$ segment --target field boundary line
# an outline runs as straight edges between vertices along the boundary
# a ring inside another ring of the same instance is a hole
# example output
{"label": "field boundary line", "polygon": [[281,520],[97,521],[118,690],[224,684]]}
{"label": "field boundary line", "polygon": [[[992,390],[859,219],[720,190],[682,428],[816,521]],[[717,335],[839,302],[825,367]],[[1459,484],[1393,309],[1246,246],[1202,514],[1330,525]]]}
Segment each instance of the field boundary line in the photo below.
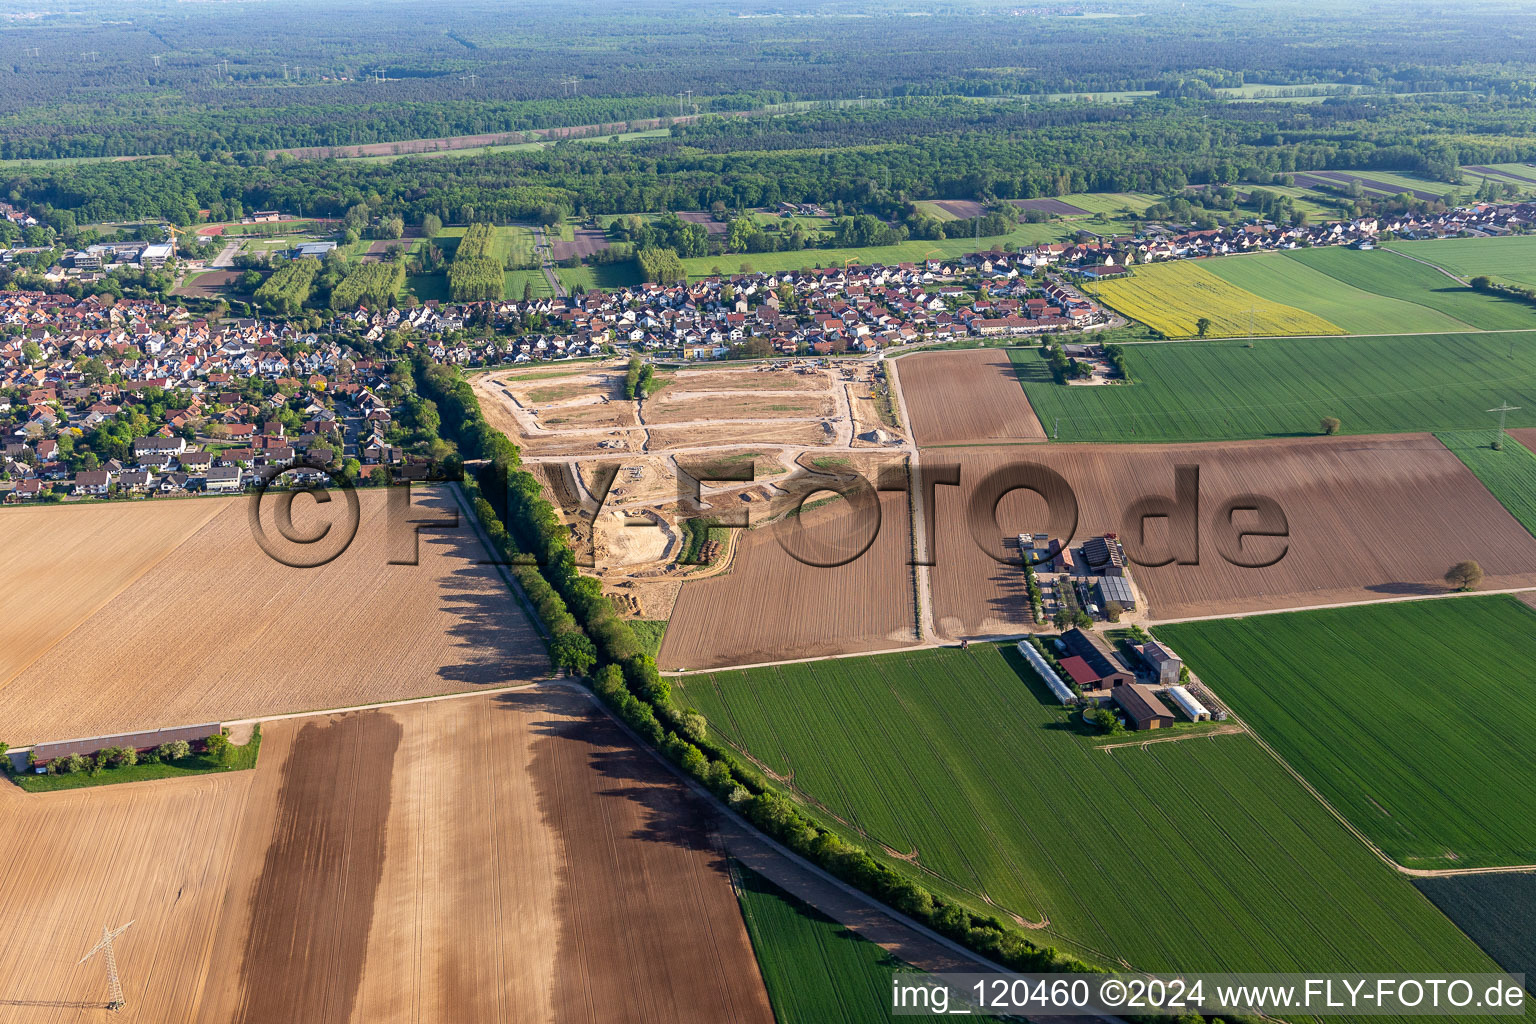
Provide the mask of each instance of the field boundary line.
{"label": "field boundary line", "polygon": [[1182,623],[1246,618],[1252,616],[1261,616],[1385,604],[1507,594],[1516,595],[1536,591],[1536,584],[1492,590],[1454,591],[1413,595],[1403,595],[1361,600],[1239,612],[1223,613],[1164,619],[1152,619],[1147,622],[1150,627]]}
{"label": "field boundary line", "polygon": [[1257,743],[1264,750],[1338,821],[1379,859],[1400,874],[1415,878],[1449,877],[1480,874],[1512,873],[1536,873],[1536,864],[1442,869],[1414,869],[1397,863],[1327,800],[1325,796],[1296,769],[1247,722],[1233,711],[1232,716]]}
{"label": "field boundary line", "polygon": [[1452,273],[1445,268],[1428,261],[1385,246],[1384,250],[1431,268],[1462,285],[1470,287],[1469,282]]}
{"label": "field boundary line", "polygon": [[[687,787],[689,791],[707,803],[723,820],[731,825],[738,839],[757,844],[817,881],[835,888],[858,903],[879,913],[897,925],[961,958],[990,970],[1001,970],[1000,966],[981,955],[960,945],[839,879],[792,851],[758,829],[701,784],[672,764],[613,713],[587,688],[569,681],[552,681],[545,687],[565,689],[582,695],[644,751]],[[851,930],[861,930],[825,905],[792,890],[771,876],[772,881]],[[732,843],[731,833],[718,829],[729,850]],[[1096,1019],[1114,1022],[1117,1018],[1105,1016]],[[731,856],[742,859],[738,852],[731,850]]]}

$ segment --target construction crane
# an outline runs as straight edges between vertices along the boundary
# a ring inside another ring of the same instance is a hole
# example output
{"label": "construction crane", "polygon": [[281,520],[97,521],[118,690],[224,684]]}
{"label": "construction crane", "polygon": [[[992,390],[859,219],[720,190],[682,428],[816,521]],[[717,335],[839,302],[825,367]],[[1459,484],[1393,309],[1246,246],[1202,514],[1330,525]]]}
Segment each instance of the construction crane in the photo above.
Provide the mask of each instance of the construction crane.
{"label": "construction crane", "polygon": [[78,962],[77,966],[85,963],[98,953],[104,950],[108,978],[109,992],[107,1008],[114,1011],[124,1007],[125,1002],[116,961],[113,941],[124,933],[135,922],[131,921],[115,930],[110,931],[103,925],[101,940]]}

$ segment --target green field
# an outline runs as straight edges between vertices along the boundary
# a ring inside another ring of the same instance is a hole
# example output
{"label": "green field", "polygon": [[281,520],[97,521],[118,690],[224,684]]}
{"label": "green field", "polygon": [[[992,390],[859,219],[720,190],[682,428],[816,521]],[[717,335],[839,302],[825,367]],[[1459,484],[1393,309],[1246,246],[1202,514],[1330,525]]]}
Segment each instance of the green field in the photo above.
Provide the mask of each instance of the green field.
{"label": "green field", "polygon": [[1499,873],[1418,879],[1415,883],[1451,920],[1475,941],[1507,972],[1526,974],[1526,992],[1536,990],[1536,903],[1536,873]]}
{"label": "green field", "polygon": [[679,701],[703,711],[718,734],[791,783],[813,814],[843,830],[856,830],[915,864],[935,889],[966,892],[974,906],[1046,924],[1030,937],[1108,966],[1123,960],[1138,968],[1222,970],[1475,969],[1487,959],[1402,878],[1384,865],[1249,737],[1234,735],[1107,749],[1082,736],[1011,646],[975,645],[685,677],[676,681]]}
{"label": "green field", "polygon": [[820,267],[842,267],[847,259],[867,265],[894,265],[903,262],[920,262],[931,255],[950,257],[978,251],[986,251],[1009,242],[1019,245],[1058,241],[1070,236],[1076,229],[1069,223],[1022,224],[1005,236],[935,240],[911,240],[894,245],[844,249],[807,249],[783,252],[736,254],[690,258],[682,261],[691,278],[711,276],[717,266],[723,274],[736,274],[744,263],[757,272],[772,273]]}
{"label": "green field", "polygon": [[1069,194],[1056,197],[1061,201],[1085,211],[1090,214],[1103,214],[1113,218],[1121,217],[1127,209],[1139,218],[1148,207],[1160,201],[1157,196],[1139,193],[1088,193],[1086,194]]}
{"label": "green field", "polygon": [[1044,424],[1060,418],[1060,438],[1067,441],[1130,442],[1192,441],[1316,435],[1322,416],[1338,416],[1344,433],[1361,434],[1492,428],[1494,420],[1484,411],[1506,401],[1523,409],[1510,416],[1510,427],[1536,426],[1536,334],[1462,334],[1375,338],[1218,341],[1127,346],[1126,359],[1132,386],[1073,387],[1055,384],[1038,349],[1009,349],[1031,405]]}
{"label": "green field", "polygon": [[632,260],[617,263],[569,268],[555,268],[557,277],[569,292],[579,284],[589,291],[596,289],[611,290],[643,283],[637,266]]}
{"label": "green field", "polygon": [[505,271],[503,295],[510,301],[522,301],[524,294],[525,285],[531,285],[531,298],[553,297],[554,291],[541,269],[527,270]]}
{"label": "green field", "polygon": [[[1536,328],[1536,308],[1516,301],[1477,292],[1462,286],[1430,267],[1385,250],[1359,251],[1341,247],[1290,250],[1287,256],[1345,284],[1375,295],[1390,297],[1430,308],[1480,330]],[[1439,329],[1426,321],[1426,326],[1405,328],[1404,333]]]}
{"label": "green field", "polygon": [[1505,282],[1536,288],[1536,235],[1514,235],[1501,237],[1445,239],[1388,243],[1389,249],[1432,263],[1466,280],[1483,274]]}
{"label": "green field", "polygon": [[[891,1020],[891,977],[894,972],[912,969],[890,954],[749,870],[735,869],[739,903],[773,1009],[777,1024],[888,1024]],[[942,1019],[929,1014],[902,1019]]]}
{"label": "green field", "polygon": [[[1420,331],[1454,331],[1470,329],[1470,325],[1427,306],[1365,291],[1279,251],[1259,254],[1227,257],[1202,262],[1203,268],[1226,281],[1272,301],[1305,309],[1339,326],[1349,333],[1368,334],[1410,333]],[[1437,274],[1446,286],[1454,283]]]}
{"label": "green field", "polygon": [[1516,440],[1506,435],[1502,439],[1502,450],[1494,450],[1492,443],[1499,433],[1493,430],[1438,432],[1436,437],[1465,464],[1512,515],[1534,535],[1536,535],[1536,456]]}
{"label": "green field", "polygon": [[1161,626],[1155,632],[1183,656],[1194,671],[1342,813],[1399,864],[1416,868],[1441,869],[1536,863],[1536,763],[1529,746],[1536,719],[1532,677],[1527,667],[1536,653],[1536,611],[1510,595],[1398,603]]}
{"label": "green field", "polygon": [[1091,286],[1090,292],[1117,311],[1173,338],[1197,337],[1200,318],[1208,321],[1206,337],[1228,337],[1343,334],[1344,330],[1332,322],[1296,306],[1270,300],[1234,284],[1205,268],[1205,263],[1184,260],[1132,267],[1130,274]]}

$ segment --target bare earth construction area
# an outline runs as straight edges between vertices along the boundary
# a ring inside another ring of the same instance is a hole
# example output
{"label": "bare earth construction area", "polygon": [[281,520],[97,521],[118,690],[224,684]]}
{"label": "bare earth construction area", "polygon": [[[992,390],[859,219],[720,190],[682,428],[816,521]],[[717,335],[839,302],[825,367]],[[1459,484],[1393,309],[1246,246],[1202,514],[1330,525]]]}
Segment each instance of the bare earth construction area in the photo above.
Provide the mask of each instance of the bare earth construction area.
{"label": "bare earth construction area", "polygon": [[[420,533],[418,565],[390,565],[383,491],[359,491],[360,521],[354,542],[328,565],[299,569],[275,561],[256,544],[248,518],[250,497],[1,512],[4,521],[22,523],[23,531],[5,533],[3,555],[7,631],[13,623],[27,624],[25,645],[7,645],[0,666],[0,727],[12,745],[397,699],[518,683],[547,674],[549,662],[542,644],[510,595],[466,522],[454,530]],[[345,503],[337,493],[324,507],[301,495],[293,503],[294,528],[305,533],[328,521],[339,524]],[[447,518],[454,506],[446,489],[414,488],[412,517]],[[46,535],[26,531],[47,518]]]}
{"label": "bare earth construction area", "polygon": [[581,696],[563,689],[536,690],[268,723],[258,769],[223,776],[133,784],[30,797],[8,786],[0,790],[0,811],[10,826],[33,837],[29,867],[0,878],[0,901],[10,919],[35,923],[0,935],[0,972],[12,981],[0,1003],[0,1023],[104,1018],[102,974],[73,963],[103,921],[135,922],[117,946],[128,1006],[113,1020],[215,1022],[344,1021],[772,1022],[773,1017],[705,810]]}

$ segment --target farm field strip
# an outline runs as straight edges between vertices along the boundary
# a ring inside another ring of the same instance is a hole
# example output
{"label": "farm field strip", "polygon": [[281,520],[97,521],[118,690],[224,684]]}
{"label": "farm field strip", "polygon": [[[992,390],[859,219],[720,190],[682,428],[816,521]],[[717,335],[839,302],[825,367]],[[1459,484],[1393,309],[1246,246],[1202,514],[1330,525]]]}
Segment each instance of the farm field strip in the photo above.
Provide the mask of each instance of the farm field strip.
{"label": "farm field strip", "polygon": [[664,670],[696,669],[900,647],[917,643],[909,544],[906,539],[907,505],[903,493],[881,494],[881,525],[870,549],[843,566],[822,568],[799,561],[781,546],[780,537],[793,546],[803,518],[808,539],[825,548],[822,562],[848,558],[858,551],[864,537],[849,535],[848,518],[838,503],[810,511],[799,517],[739,535],[731,572],[682,584],[657,661]]}
{"label": "farm field strip", "polygon": [[[1390,250],[1358,251],[1340,247],[1288,250],[1286,257],[1362,291],[1427,307],[1477,329],[1500,330],[1536,327],[1536,308],[1502,297],[1473,291],[1420,262],[1405,259]],[[1403,332],[1437,330],[1437,326],[1426,319],[1425,326],[1409,328]]]}
{"label": "farm field strip", "polygon": [[1178,261],[1133,267],[1130,276],[1101,282],[1092,289],[1093,294],[1120,313],[1138,320],[1172,338],[1196,337],[1199,319],[1209,320],[1207,337],[1228,337],[1343,334],[1344,330],[1334,323],[1301,309],[1269,300],[1237,286],[1191,261]]}
{"label": "farm field strip", "polygon": [[1074,388],[1055,384],[1038,349],[1009,349],[1025,391],[1042,423],[1059,421],[1064,441],[1149,442],[1213,440],[1316,435],[1322,416],[1340,417],[1344,434],[1364,434],[1469,429],[1493,425],[1486,411],[1504,400],[1523,409],[1510,415],[1512,427],[1536,426],[1536,333],[1486,335],[1465,333],[1377,338],[1226,341],[1127,346],[1125,355],[1132,386]]}
{"label": "farm field strip", "polygon": [[[1050,921],[1037,935],[1108,966],[1122,957],[1138,969],[1323,969],[1487,966],[1487,959],[1402,879],[1384,866],[1247,736],[1231,735],[1106,753],[1079,737],[1012,649],[980,644],[967,650],[925,650],[792,667],[690,677],[679,684],[680,697],[699,708],[725,739],[747,750],[785,745],[795,789],[899,852],[915,847],[916,864],[990,895],[1001,911]],[[828,704],[829,692],[850,695]]]}
{"label": "farm field strip", "polygon": [[[1435,436],[1467,466],[1502,505],[1532,534],[1536,536],[1536,455],[1519,440],[1506,434],[1502,436],[1503,450],[1494,450],[1491,446],[1497,431],[1438,432]],[[1522,431],[1528,440],[1536,441],[1532,431]]]}
{"label": "farm field strip", "polygon": [[[1400,865],[1421,870],[1536,864],[1536,769],[1522,741],[1536,725],[1526,679],[1509,666],[1528,662],[1535,650],[1536,611],[1509,595],[1451,601],[1414,602],[1162,626],[1156,630],[1224,700],[1357,827]],[[1500,712],[1497,725],[1488,716],[1494,707]]]}
{"label": "farm field strip", "polygon": [[[712,1024],[723,1019],[772,1024],[773,1016],[726,872],[709,840],[707,813],[676,780],[576,692],[542,690],[269,723],[261,761],[253,772],[26,797],[6,786],[0,798],[8,822],[26,828],[41,859],[0,881],[6,909],[45,925],[49,944],[17,928],[0,937],[0,976],[27,986],[8,985],[0,1022],[38,1020],[38,1008],[101,1000],[102,974],[73,965],[105,920],[136,923],[117,946],[130,1013],[149,1020],[229,1020],[242,1024],[281,1020],[610,1020],[612,1006],[654,985],[646,1019]],[[487,937],[465,948],[466,931]]]}
{"label": "farm field strip", "polygon": [[1022,391],[1007,353],[993,348],[917,354],[887,363],[893,367],[912,422],[909,426],[918,445],[980,443],[1008,440],[1044,441],[1047,435]]}
{"label": "farm field strip", "polygon": [[1147,549],[1140,552],[1138,524],[1126,520],[1127,511],[1146,498],[1173,494],[1177,465],[1193,465],[1199,471],[1199,516],[1213,515],[1227,500],[1257,493],[1275,502],[1285,517],[1286,540],[1250,538],[1242,548],[1258,567],[1239,566],[1219,552],[1219,539],[1206,529],[1199,540],[1198,564],[1138,565],[1133,574],[1144,603],[1137,611],[1154,621],[1446,593],[1443,574],[1454,561],[1472,557],[1482,564],[1490,590],[1536,585],[1536,541],[1454,456],[1429,434],[1361,438],[1342,437],[1195,445],[1068,445],[946,449],[941,456],[960,465],[960,486],[939,488],[934,512],[937,564],[930,571],[934,620],[939,636],[956,639],[1017,634],[1032,625],[1020,568],[993,559],[972,536],[1012,537],[1015,533],[1050,529],[1046,500],[1024,489],[1004,496],[996,507],[996,524],[971,522],[970,504],[978,482],[1014,463],[1029,463],[1056,472],[1076,496],[1076,540],[1111,531],[1124,537],[1128,555],[1145,563],[1169,558],[1166,524],[1153,520],[1147,528]]}
{"label": "farm field strip", "polygon": [[[774,1010],[777,1024],[888,1024],[891,1019],[890,979],[894,971],[911,970],[879,946],[854,933],[752,872],[740,868],[737,892],[743,915]],[[917,1015],[913,1020],[940,1020],[938,1016]],[[983,1022],[994,1018],[976,1017]]]}
{"label": "farm field strip", "polygon": [[1536,932],[1529,925],[1536,912],[1536,873],[1502,873],[1417,879],[1415,883],[1422,892],[1506,971],[1525,974],[1527,992],[1536,987]]}
{"label": "farm field strip", "polygon": [[[146,510],[196,508],[207,522],[0,688],[0,716],[9,743],[20,744],[459,691],[531,680],[548,674],[548,658],[542,643],[507,591],[466,522],[456,530],[420,533],[418,565],[389,565],[383,492],[359,491],[360,519],[354,542],[328,564],[306,570],[281,564],[258,547],[248,520],[248,499],[108,505],[100,512],[132,517]],[[321,506],[302,498],[293,503],[294,525],[301,533],[331,522],[344,540],[338,501]],[[413,494],[414,513],[430,519],[453,507],[451,495],[420,487]],[[10,590],[38,601],[46,575],[12,581]],[[39,509],[63,522],[89,523],[79,509]],[[346,646],[348,658],[330,656],[337,643]],[[102,657],[101,651],[133,652],[131,657]],[[275,524],[265,517],[267,536],[277,536]]]}
{"label": "farm field strip", "polygon": [[1480,275],[1528,287],[1536,287],[1536,235],[1512,235],[1486,238],[1457,238],[1411,241],[1396,241],[1385,244],[1389,250],[1423,260],[1465,279]]}
{"label": "farm field strip", "polygon": [[[1350,333],[1375,334],[1470,330],[1473,326],[1425,305],[1367,291],[1282,253],[1265,253],[1212,259],[1201,263],[1205,269],[1230,283],[1269,300],[1301,308],[1326,319]],[[1442,278],[1442,284],[1451,285],[1450,280]]]}

